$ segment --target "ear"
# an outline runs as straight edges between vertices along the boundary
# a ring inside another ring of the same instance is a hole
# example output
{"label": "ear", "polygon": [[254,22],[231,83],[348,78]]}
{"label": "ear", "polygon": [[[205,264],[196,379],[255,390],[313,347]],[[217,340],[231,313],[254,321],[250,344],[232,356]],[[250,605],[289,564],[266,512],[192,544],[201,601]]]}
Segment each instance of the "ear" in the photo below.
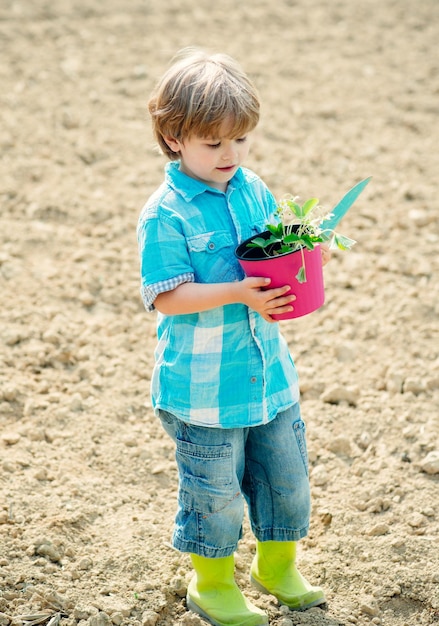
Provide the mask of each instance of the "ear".
{"label": "ear", "polygon": [[181,148],[181,142],[178,140],[172,137],[168,136],[163,136],[163,138],[165,142],[172,151],[176,153],[180,152]]}

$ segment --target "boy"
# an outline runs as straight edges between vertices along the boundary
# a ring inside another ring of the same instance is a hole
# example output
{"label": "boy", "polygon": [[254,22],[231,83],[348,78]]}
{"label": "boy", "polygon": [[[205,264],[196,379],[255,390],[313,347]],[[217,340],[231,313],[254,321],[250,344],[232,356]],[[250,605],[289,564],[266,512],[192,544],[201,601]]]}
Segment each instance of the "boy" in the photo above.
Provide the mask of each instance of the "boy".
{"label": "boy", "polygon": [[250,523],[256,538],[256,554],[251,567],[251,581],[261,592],[275,595],[281,603],[299,611],[326,602],[322,590],[307,583],[295,566],[296,542],[308,533],[310,509],[310,496],[304,423],[300,415],[297,374],[286,343],[271,315],[293,309],[295,295],[285,295],[289,286],[270,290],[268,278],[245,278],[233,252],[239,242],[264,229],[276,207],[274,198],[260,178],[242,165],[250,150],[251,134],[259,120],[259,100],[255,88],[237,64],[228,55],[208,55],[198,50],[185,50],[158,83],[149,103],[155,137],[168,159],[165,181],[147,202],[139,218],[138,233],[142,280],[141,293],[147,311],[158,310],[158,340],[151,386],[153,408],[176,445],[176,459],[179,472],[178,508],[172,544],[179,550],[190,554],[195,574],[188,586],[187,607],[218,626],[256,626],[268,624],[267,616],[243,596],[235,581],[233,555],[241,538],[245,499],[248,505]]}

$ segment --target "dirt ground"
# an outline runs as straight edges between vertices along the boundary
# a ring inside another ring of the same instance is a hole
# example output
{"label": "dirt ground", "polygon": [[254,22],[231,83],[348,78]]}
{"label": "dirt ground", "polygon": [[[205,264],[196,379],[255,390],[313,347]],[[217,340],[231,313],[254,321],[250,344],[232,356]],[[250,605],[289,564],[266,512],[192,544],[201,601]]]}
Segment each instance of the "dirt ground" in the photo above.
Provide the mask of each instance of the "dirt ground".
{"label": "dirt ground", "polygon": [[162,180],[164,160],[154,149],[145,104],[152,86],[176,50],[192,44],[235,55],[256,82],[263,102],[262,118],[248,164],[261,175],[278,198],[288,192],[303,198],[316,196],[330,209],[355,182],[369,175],[373,179],[342,223],[341,232],[359,241],[352,252],[337,253],[325,270],[326,304],[311,316],[282,323],[301,379],[303,417],[307,421],[313,506],[311,533],[300,545],[301,570],[314,583],[325,587],[329,610],[290,613],[268,596],[260,597],[249,587],[248,571],[255,545],[247,523],[237,556],[237,577],[246,594],[269,613],[271,626],[429,625],[439,622],[439,241],[438,222],[439,4],[436,0],[280,0],[276,1],[140,0],[16,0],[0,4],[1,149],[0,185],[0,626],[37,623],[67,626],[200,626],[205,622],[185,610],[185,589],[190,574],[189,559],[170,548],[177,482],[173,448],[150,411],[149,386],[155,341],[155,318],[144,311],[140,298],[135,227],[143,202]]}

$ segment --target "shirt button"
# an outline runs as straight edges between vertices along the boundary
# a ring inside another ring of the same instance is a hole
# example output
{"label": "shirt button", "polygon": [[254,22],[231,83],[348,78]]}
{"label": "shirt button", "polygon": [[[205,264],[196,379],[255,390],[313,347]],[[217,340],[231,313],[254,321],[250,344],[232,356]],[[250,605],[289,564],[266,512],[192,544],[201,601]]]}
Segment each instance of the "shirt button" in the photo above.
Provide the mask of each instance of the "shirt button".
{"label": "shirt button", "polygon": [[252,383],[256,383],[257,379],[254,375],[252,378],[251,376],[250,382]]}
{"label": "shirt button", "polygon": [[215,248],[215,244],[212,242],[211,241],[208,245],[208,247],[210,250],[214,250]]}

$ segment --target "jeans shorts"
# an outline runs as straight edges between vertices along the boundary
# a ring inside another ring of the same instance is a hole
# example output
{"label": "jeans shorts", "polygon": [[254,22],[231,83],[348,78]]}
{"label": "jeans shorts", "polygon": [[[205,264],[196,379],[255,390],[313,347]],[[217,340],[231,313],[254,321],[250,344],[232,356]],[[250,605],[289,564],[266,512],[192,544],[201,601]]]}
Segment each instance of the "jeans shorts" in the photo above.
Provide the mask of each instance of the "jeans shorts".
{"label": "jeans shorts", "polygon": [[310,514],[310,492],[308,472],[308,460],[305,435],[305,425],[301,418],[299,404],[294,404],[267,424],[246,428],[223,429],[197,426],[186,423],[165,411],[160,411],[160,417],[164,428],[176,444],[176,458],[179,474],[178,505],[173,536],[173,545],[177,550],[214,558],[229,556],[235,552],[242,533],[245,500],[248,506],[249,519],[253,533],[259,541],[297,541],[308,534]]}

